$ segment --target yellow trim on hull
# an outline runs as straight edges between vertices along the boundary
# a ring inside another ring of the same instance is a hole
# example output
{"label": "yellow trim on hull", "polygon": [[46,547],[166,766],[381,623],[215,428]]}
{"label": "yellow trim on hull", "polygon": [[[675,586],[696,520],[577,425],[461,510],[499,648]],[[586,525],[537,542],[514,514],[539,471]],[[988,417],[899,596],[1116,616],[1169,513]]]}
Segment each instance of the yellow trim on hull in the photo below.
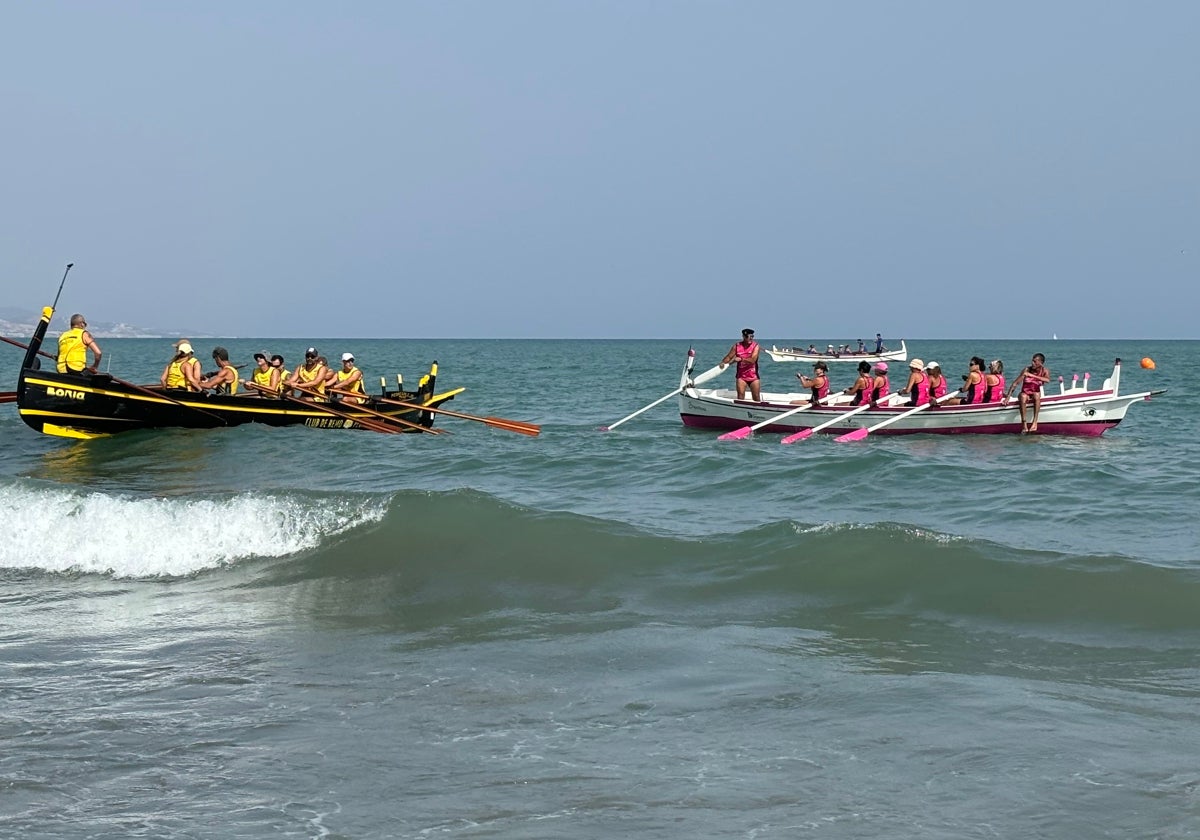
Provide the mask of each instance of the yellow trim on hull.
{"label": "yellow trim on hull", "polygon": [[106,433],[97,433],[84,431],[70,427],[62,426],[50,423],[42,423],[42,432],[49,435],[72,439],[89,440],[112,436]]}

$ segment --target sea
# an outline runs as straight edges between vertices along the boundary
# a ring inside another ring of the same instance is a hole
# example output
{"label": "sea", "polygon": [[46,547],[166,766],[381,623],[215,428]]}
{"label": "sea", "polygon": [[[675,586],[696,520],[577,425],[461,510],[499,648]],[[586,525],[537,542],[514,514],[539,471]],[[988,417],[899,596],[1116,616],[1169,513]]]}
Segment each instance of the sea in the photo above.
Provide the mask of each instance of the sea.
{"label": "sea", "polygon": [[[673,398],[608,432],[602,429],[676,389],[690,346],[699,372],[714,366],[737,336],[716,340],[323,340],[315,344],[330,359],[353,351],[371,387],[415,382],[437,360],[439,390],[464,387],[447,409],[541,424],[537,438],[458,418],[440,417],[441,436],[265,427],[137,432],[84,442],[42,436],[25,427],[12,404],[0,412],[0,836],[68,838],[784,838],[1188,838],[1200,836],[1200,408],[1189,364],[1200,356],[1200,341],[907,340],[910,355],[937,361],[954,382],[972,355],[1003,359],[1010,377],[1041,351],[1054,378],[1103,380],[1123,358],[1122,392],[1163,390],[1102,437],[906,435],[839,444],[826,435],[784,447],[777,433],[721,442],[715,432],[684,429]],[[173,348],[165,338],[102,341],[113,375],[155,383]],[[196,340],[202,361],[219,342],[248,373],[258,349],[300,362],[306,339]],[[763,361],[764,388],[789,391],[799,366]],[[20,351],[0,349],[0,379],[13,389]],[[837,337],[767,336],[760,343],[805,346]],[[834,387],[850,385],[854,365],[832,366]]]}

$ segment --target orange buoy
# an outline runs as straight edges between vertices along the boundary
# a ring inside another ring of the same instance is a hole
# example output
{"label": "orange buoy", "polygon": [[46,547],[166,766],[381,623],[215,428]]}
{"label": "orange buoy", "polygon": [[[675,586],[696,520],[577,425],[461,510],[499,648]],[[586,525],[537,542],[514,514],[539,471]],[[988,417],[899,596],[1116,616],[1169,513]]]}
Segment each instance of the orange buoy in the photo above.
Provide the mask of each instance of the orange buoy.
{"label": "orange buoy", "polygon": [[1145,357],[1141,359],[1140,365],[1144,369],[1152,370],[1156,368],[1155,362],[1149,357]]}

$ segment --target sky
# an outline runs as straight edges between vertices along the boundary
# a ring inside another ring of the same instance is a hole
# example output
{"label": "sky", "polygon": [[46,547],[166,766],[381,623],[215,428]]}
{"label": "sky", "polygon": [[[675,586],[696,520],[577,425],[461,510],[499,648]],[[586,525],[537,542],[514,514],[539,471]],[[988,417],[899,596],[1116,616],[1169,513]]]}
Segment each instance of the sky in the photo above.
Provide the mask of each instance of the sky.
{"label": "sky", "polygon": [[721,338],[752,326],[762,341],[870,338],[1200,338],[1200,2],[740,2],[672,1],[307,2],[300,0],[3,3],[0,39],[0,184],[0,305],[38,310],[52,300],[67,262],[75,263],[59,306],[92,319],[234,336],[460,338]]}

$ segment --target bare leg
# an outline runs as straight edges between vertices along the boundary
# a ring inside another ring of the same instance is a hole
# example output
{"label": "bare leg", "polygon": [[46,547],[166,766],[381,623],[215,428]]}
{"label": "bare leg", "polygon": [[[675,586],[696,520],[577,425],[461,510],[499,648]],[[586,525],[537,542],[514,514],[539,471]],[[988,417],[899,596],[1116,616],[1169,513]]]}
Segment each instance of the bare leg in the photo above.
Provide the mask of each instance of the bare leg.
{"label": "bare leg", "polygon": [[737,378],[736,383],[736,391],[737,399],[741,400],[745,398],[746,385],[745,381]]}
{"label": "bare leg", "polygon": [[761,385],[760,380],[756,379],[750,384],[753,400],[757,402],[761,402]]}
{"label": "bare leg", "polygon": [[1030,432],[1038,432],[1038,419],[1040,411],[1041,396],[1040,392],[1032,394],[1033,400],[1033,415],[1032,422],[1029,429]]}
{"label": "bare leg", "polygon": [[1028,400],[1028,394],[1021,392],[1018,399],[1023,434],[1029,432],[1029,427],[1026,418],[1026,408]]}

